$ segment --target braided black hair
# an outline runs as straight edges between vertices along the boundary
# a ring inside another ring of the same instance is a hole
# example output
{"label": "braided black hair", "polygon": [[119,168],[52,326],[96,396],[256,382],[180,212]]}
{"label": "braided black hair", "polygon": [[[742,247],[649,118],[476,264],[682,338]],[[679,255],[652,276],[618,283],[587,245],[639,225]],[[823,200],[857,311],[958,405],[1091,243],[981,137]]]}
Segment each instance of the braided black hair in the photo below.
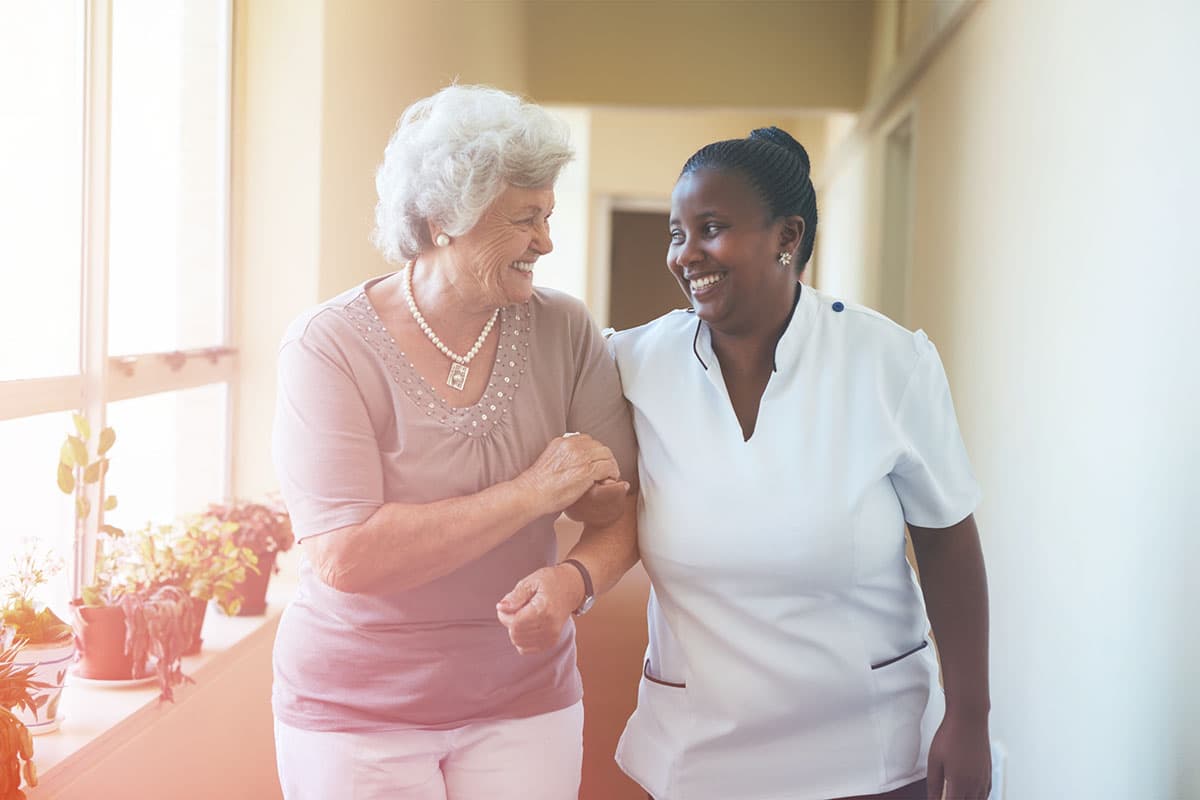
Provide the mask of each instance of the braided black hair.
{"label": "braided black hair", "polygon": [[753,130],[747,138],[719,141],[706,145],[690,157],[682,169],[681,177],[701,169],[736,170],[744,174],[763,200],[773,219],[795,215],[801,216],[805,224],[798,256],[797,272],[801,271],[811,257],[817,225],[817,209],[815,193],[810,174],[810,160],[805,148],[783,129],[772,127]]}

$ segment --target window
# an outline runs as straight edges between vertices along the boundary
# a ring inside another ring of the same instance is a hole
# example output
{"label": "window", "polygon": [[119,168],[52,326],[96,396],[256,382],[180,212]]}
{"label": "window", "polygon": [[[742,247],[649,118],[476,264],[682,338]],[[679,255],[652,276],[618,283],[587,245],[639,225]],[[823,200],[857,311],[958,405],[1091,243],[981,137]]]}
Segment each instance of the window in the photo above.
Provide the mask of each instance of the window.
{"label": "window", "polygon": [[59,492],[54,479],[58,452],[76,411],[86,414],[94,433],[111,424],[118,434],[104,491],[120,499],[107,521],[124,527],[166,521],[222,497],[228,489],[230,392],[236,377],[234,351],[229,347],[228,254],[231,24],[230,0],[84,0],[71,2],[8,4],[0,31],[0,249],[0,492],[6,524],[0,534],[0,575],[25,536],[55,547],[68,566],[46,599],[59,609],[87,582],[99,519],[76,531],[72,501]]}

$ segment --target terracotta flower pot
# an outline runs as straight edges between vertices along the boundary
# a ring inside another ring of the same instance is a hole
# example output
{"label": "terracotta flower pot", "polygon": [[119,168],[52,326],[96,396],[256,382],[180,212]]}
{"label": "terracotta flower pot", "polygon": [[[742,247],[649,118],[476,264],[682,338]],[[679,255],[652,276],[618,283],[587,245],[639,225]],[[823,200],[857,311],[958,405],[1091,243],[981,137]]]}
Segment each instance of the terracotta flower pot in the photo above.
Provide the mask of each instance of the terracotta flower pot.
{"label": "terracotta flower pot", "polygon": [[36,711],[30,711],[22,707],[14,708],[13,712],[33,736],[57,730],[61,722],[58,708],[68,669],[75,657],[76,647],[73,637],[64,641],[41,644],[27,644],[17,655],[13,665],[19,668],[34,666],[33,680],[47,684],[47,688],[33,689],[31,693],[35,700],[45,697],[44,701]]}
{"label": "terracotta flower pot", "polygon": [[99,680],[130,680],[143,678],[150,674],[145,662],[135,665],[132,658],[125,650],[126,626],[124,610],[117,606],[86,606],[76,599],[72,604],[72,621],[79,658],[74,671],[81,677]]}
{"label": "terracotta flower pot", "polygon": [[265,597],[277,554],[276,552],[258,553],[257,573],[247,570],[246,579],[236,586],[242,595],[243,600],[237,616],[256,616],[265,614],[267,605]]}

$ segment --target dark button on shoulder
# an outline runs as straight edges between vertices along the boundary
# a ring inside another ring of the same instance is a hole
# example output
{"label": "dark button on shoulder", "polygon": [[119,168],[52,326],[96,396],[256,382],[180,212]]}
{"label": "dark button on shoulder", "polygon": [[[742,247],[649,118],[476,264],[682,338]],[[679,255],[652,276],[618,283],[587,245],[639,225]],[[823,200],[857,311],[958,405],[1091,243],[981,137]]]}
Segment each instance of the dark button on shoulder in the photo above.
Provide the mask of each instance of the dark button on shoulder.
{"label": "dark button on shoulder", "polygon": [[832,305],[833,311],[838,312],[842,312],[845,308],[844,304],[840,301],[835,301]]}

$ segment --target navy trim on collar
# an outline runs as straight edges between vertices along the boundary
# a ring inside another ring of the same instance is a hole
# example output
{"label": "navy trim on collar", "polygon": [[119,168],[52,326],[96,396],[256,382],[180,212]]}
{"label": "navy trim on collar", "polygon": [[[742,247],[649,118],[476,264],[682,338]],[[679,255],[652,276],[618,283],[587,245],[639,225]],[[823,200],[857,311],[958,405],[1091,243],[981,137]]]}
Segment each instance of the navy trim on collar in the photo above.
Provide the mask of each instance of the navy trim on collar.
{"label": "navy trim on collar", "polygon": [[[784,325],[783,332],[786,333],[791,324],[791,322],[799,303],[803,289],[803,284],[797,282],[792,306]],[[693,337],[692,349],[696,358],[707,372],[708,366],[703,360],[697,348],[697,344],[703,322],[697,315],[697,324],[695,333]],[[773,352],[772,372],[778,372],[776,353]],[[777,352],[779,342],[776,342],[776,350]],[[782,333],[779,340],[782,341],[783,335]],[[694,313],[694,309],[688,310]]]}

